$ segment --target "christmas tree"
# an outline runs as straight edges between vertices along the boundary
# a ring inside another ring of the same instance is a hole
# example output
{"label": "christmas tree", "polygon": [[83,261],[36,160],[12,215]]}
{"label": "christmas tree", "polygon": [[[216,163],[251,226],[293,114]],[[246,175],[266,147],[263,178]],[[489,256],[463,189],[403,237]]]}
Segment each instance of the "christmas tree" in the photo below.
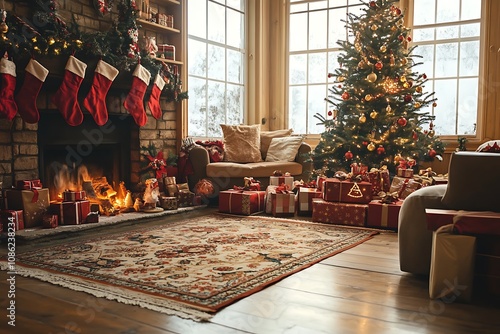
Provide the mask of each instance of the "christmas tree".
{"label": "christmas tree", "polygon": [[421,108],[437,106],[434,93],[424,93],[425,84],[428,80],[426,74],[418,74],[414,69],[419,63],[414,60],[420,56],[413,54],[415,47],[407,47],[411,40],[410,29],[403,25],[403,13],[395,4],[396,0],[379,0],[367,2],[360,15],[349,14],[346,24],[353,41],[339,41],[342,50],[337,60],[341,66],[327,76],[336,78],[325,101],[333,106],[327,117],[321,114],[314,115],[325,128],[319,143],[314,150],[312,156],[315,171],[330,176],[337,170],[349,171],[352,163],[360,163],[372,168],[378,168],[385,164],[393,173],[402,159],[415,162],[416,166],[423,161],[431,161],[435,158],[441,159],[444,148],[443,143],[434,135],[433,124],[434,116]]}

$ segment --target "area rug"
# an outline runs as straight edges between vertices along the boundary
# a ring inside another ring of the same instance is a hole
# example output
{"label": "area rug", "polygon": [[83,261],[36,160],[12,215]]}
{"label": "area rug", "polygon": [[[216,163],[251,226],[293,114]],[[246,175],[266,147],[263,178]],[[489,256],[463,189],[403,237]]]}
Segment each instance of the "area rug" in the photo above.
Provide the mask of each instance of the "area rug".
{"label": "area rug", "polygon": [[[199,321],[209,320],[216,311],[277,281],[324,259],[368,240],[376,233],[369,230],[277,218],[230,216],[211,214],[203,217],[103,236],[46,247],[25,253],[17,254],[15,270],[19,275],[32,277],[97,296]],[[7,263],[1,261],[2,269],[7,269]]]}

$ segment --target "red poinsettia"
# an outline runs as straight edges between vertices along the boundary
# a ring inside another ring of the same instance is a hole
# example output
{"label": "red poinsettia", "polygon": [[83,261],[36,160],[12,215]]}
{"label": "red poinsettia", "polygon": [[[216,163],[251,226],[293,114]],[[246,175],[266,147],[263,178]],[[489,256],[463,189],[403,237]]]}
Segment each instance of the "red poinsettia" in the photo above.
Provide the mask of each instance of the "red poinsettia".
{"label": "red poinsettia", "polygon": [[156,174],[156,178],[161,180],[163,176],[163,175],[167,175],[166,166],[166,162],[163,156],[163,151],[159,151],[156,156],[156,157],[149,155],[146,156],[149,161],[150,161],[148,165],[148,166],[154,170]]}

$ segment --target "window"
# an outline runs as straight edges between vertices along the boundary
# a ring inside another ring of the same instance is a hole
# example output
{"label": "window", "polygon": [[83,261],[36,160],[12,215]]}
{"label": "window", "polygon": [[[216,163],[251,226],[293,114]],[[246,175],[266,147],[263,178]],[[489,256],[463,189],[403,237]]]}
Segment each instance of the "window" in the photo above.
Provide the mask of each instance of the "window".
{"label": "window", "polygon": [[437,98],[437,107],[427,110],[436,116],[435,125],[435,132],[440,135],[475,135],[478,115],[479,87],[481,15],[481,2],[466,0],[413,0],[410,4],[413,13],[412,20],[413,43],[419,46],[414,53],[421,55],[423,64],[416,67],[416,71],[427,74],[429,79],[426,89],[430,91],[434,91]]}
{"label": "window", "polygon": [[219,124],[238,124],[243,122],[244,115],[245,79],[245,0],[189,0],[188,5],[188,85],[189,89],[188,118],[188,135],[198,137],[221,137],[222,135]]}
{"label": "window", "polygon": [[313,116],[317,113],[322,113],[326,116],[329,105],[323,100],[329,95],[328,88],[333,83],[333,79],[328,79],[327,74],[339,66],[337,60],[340,48],[337,44],[337,40],[346,40],[349,36],[343,20],[347,20],[347,15],[352,12],[357,14],[364,5],[360,0],[313,0],[307,1],[289,0],[289,8],[288,87],[288,115],[289,127],[294,129],[294,133],[309,134],[317,134],[325,131],[322,127],[317,125],[318,121]]}

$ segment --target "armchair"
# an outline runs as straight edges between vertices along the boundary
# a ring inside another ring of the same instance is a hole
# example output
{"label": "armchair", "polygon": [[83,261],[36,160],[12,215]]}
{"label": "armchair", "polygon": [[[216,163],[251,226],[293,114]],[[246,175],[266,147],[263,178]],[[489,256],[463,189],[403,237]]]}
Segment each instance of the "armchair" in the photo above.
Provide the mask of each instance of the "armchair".
{"label": "armchair", "polygon": [[408,273],[428,275],[430,270],[432,239],[432,231],[427,229],[425,208],[477,211],[491,211],[500,212],[500,154],[496,153],[472,152],[454,152],[451,157],[448,172],[448,184],[425,187],[414,192],[405,199],[399,214],[399,223],[398,234],[400,269]]}

